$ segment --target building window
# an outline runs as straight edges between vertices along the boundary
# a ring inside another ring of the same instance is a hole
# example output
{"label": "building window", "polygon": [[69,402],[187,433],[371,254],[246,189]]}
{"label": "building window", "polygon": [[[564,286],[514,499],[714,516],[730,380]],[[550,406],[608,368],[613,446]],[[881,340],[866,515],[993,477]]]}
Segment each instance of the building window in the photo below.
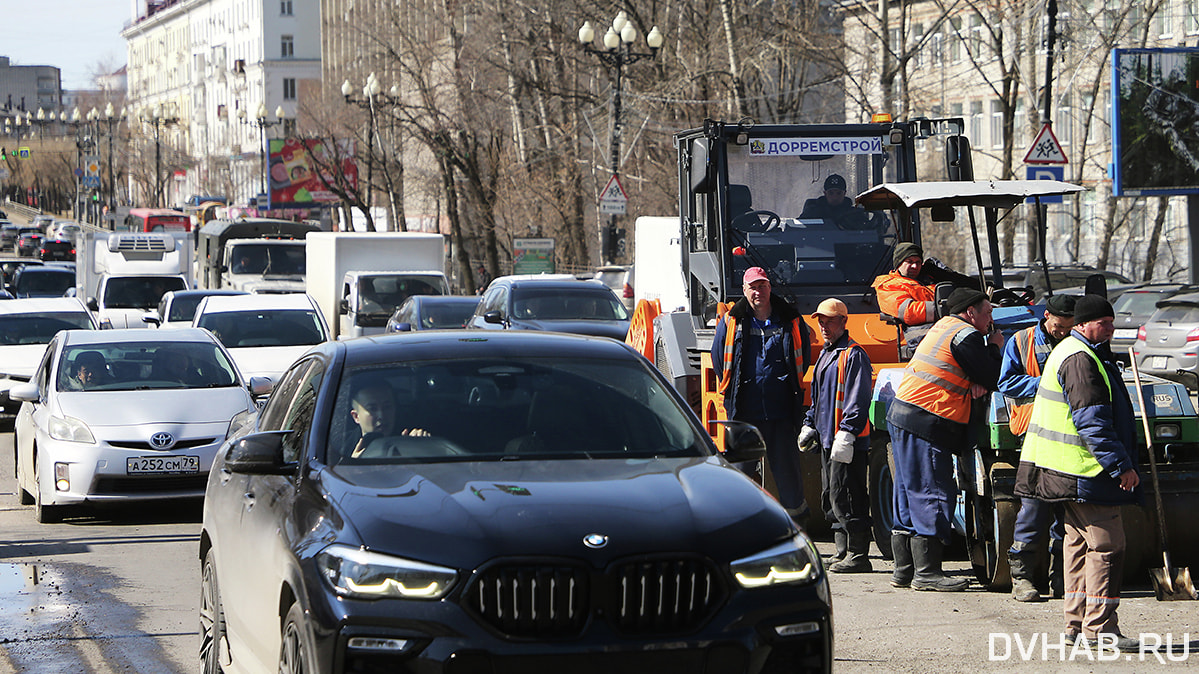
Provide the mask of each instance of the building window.
{"label": "building window", "polygon": [[982,101],[972,101],[970,104],[970,110],[971,114],[969,119],[970,129],[969,137],[976,140],[974,141],[981,145],[982,141],[983,127],[983,105]]}
{"label": "building window", "polygon": [[1185,18],[1187,34],[1193,34],[1199,31],[1199,0],[1187,0],[1186,5],[1186,14]]}
{"label": "building window", "polygon": [[285,16],[289,16],[293,15],[293,4],[292,0],[281,0],[281,15]]}
{"label": "building window", "polygon": [[1003,102],[997,99],[991,102],[991,122],[990,126],[991,142],[993,148],[1002,148],[1004,140],[1003,131]]}
{"label": "building window", "polygon": [[1066,93],[1062,98],[1057,111],[1053,125],[1054,134],[1062,146],[1070,145],[1072,141],[1073,131],[1073,114],[1070,94]]}
{"label": "building window", "polygon": [[281,57],[285,59],[294,58],[294,40],[292,35],[283,35],[281,38]]}
{"label": "building window", "polygon": [[950,62],[955,63],[960,62],[962,57],[962,45],[964,38],[961,33],[961,21],[960,17],[953,17],[951,20],[951,29],[947,37],[949,44],[949,58]]}
{"label": "building window", "polygon": [[296,80],[293,78],[285,78],[282,80],[283,90],[283,100],[296,100]]}

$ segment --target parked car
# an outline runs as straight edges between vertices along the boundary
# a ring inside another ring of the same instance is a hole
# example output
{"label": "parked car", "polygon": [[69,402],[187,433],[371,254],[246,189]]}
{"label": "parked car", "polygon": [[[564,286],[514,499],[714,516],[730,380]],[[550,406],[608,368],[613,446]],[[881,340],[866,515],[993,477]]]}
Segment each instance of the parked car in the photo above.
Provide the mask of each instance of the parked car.
{"label": "parked car", "polygon": [[33,232],[24,232],[17,238],[16,250],[19,256],[24,257],[34,257],[40,248],[43,238],[41,234]]}
{"label": "parked car", "polygon": [[[53,522],[63,517],[62,506],[202,496],[215,453],[230,431],[255,408],[251,394],[229,356],[209,332],[197,330],[152,331],[123,329],[99,331],[67,330],[52,338],[31,382],[10,389],[10,397],[23,403],[15,421],[16,475],[21,504],[33,504],[38,522]],[[256,379],[248,387],[265,393],[270,383]]]}
{"label": "parked car", "polygon": [[1140,327],[1145,324],[1156,310],[1157,302],[1185,291],[1199,291],[1199,287],[1193,287],[1178,283],[1151,283],[1135,286],[1121,293],[1111,301],[1115,312],[1115,331],[1109,343],[1116,359],[1125,365],[1129,364],[1128,350],[1136,341]]}
{"label": "parked car", "polygon": [[1059,289],[1084,285],[1090,275],[1101,274],[1106,278],[1109,288],[1114,284],[1132,284],[1131,280],[1119,273],[1106,270],[1100,270],[1084,266],[1069,266],[1049,265],[1048,282],[1043,269],[1040,265],[1022,267],[1006,267],[1001,271],[1005,287],[1016,289],[1028,287],[1032,288],[1032,298],[1039,298],[1045,295],[1051,284],[1055,293]]}
{"label": "parked car", "polygon": [[19,402],[12,401],[8,394],[10,387],[29,382],[50,341],[60,330],[80,330],[99,329],[95,319],[77,298],[33,299],[12,299],[0,303],[0,364],[0,404],[5,414],[15,414],[20,406]]}
{"label": "parked car", "polygon": [[75,287],[76,277],[75,273],[69,269],[47,265],[26,266],[17,271],[10,286],[12,294],[17,298],[40,297],[63,297],[65,292],[69,289]]}
{"label": "parked car", "polygon": [[156,310],[149,312],[143,317],[143,321],[157,326],[161,328],[188,327],[192,325],[199,304],[205,297],[223,295],[244,295],[249,294],[242,291],[226,289],[197,289],[170,291],[164,294]]}
{"label": "parked car", "polygon": [[620,298],[626,309],[631,313],[634,308],[633,266],[608,265],[597,268],[595,279],[604,283]]}
{"label": "parked car", "polygon": [[1199,292],[1180,294],[1158,301],[1156,310],[1145,324],[1139,328],[1133,349],[1139,368],[1143,371],[1168,379],[1179,381],[1192,389],[1199,388]]}
{"label": "parked car", "polygon": [[402,303],[388,321],[386,333],[439,329],[452,329],[463,328],[474,312],[479,302],[479,296],[417,295],[410,297]]}
{"label": "parked car", "polygon": [[475,313],[467,323],[467,329],[510,329],[543,330],[602,336],[623,340],[627,334],[630,317],[620,300],[603,283],[593,280],[577,280],[572,277],[552,276],[517,275],[494,278],[483,294]]}
{"label": "parked car", "polygon": [[57,239],[53,240],[43,239],[42,243],[38,251],[38,258],[44,261],[74,261],[76,254],[75,244],[69,240]]}
{"label": "parked car", "polygon": [[330,340],[329,331],[324,318],[312,297],[304,293],[252,294],[236,296],[210,296],[202,299],[195,313],[192,326],[209,329],[228,349],[243,375],[268,377],[274,382],[301,355],[312,346]]}
{"label": "parked car", "polygon": [[682,397],[629,346],[609,340],[521,331],[464,338],[461,333],[439,332],[331,342],[313,349],[288,370],[251,430],[223,446],[210,475],[201,530],[200,662],[204,671],[342,672],[341,663],[361,663],[356,671],[748,671],[819,671],[830,671],[833,638],[827,580],[817,551],[777,502],[728,462],[759,459],[765,448],[757,429],[735,421],[727,428],[728,454],[721,456]]}

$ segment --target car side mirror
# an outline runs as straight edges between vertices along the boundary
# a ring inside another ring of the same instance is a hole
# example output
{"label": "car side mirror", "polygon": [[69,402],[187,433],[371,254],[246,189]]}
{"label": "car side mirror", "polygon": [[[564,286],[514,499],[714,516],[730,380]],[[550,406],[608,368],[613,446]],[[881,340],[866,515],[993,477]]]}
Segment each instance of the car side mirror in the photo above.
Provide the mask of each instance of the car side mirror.
{"label": "car side mirror", "polygon": [[504,322],[503,316],[501,312],[497,310],[487,311],[483,316],[483,318],[486,323],[499,324],[503,324]]}
{"label": "car side mirror", "polygon": [[247,435],[237,440],[231,445],[225,458],[224,466],[233,473],[257,475],[286,475],[294,473],[297,464],[283,461],[283,441],[293,431],[270,431]]}
{"label": "car side mirror", "polygon": [[11,387],[8,392],[8,395],[11,400],[19,402],[37,402],[40,398],[40,392],[37,384],[31,383],[24,383]]}
{"label": "car side mirror", "polygon": [[412,324],[407,322],[403,322],[401,323],[395,324],[395,332],[407,332],[412,331]]}
{"label": "car side mirror", "polygon": [[255,396],[260,396],[269,395],[273,390],[275,384],[273,380],[267,377],[253,376],[249,378],[248,389],[251,394]]}
{"label": "car side mirror", "polygon": [[339,303],[339,314],[349,314],[350,310],[348,299],[342,298]]}
{"label": "car side mirror", "polygon": [[757,427],[749,423],[737,421],[719,421],[722,427],[725,451],[722,456],[731,463],[759,460],[766,456],[766,446],[763,436]]}
{"label": "car side mirror", "polygon": [[147,324],[151,324],[156,326],[160,326],[161,324],[160,318],[156,312],[150,312],[142,315],[142,321]]}
{"label": "car side mirror", "polygon": [[95,312],[99,311],[98,300],[94,297],[88,297],[86,303],[87,308],[91,311]]}
{"label": "car side mirror", "polygon": [[228,272],[229,268],[227,265],[220,265],[218,269],[219,273],[224,273]]}

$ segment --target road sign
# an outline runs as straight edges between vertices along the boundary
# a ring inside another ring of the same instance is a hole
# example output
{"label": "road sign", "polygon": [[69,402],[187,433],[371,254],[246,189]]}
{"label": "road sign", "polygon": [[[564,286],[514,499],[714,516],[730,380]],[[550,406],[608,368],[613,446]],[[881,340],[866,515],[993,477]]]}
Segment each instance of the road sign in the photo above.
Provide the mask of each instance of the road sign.
{"label": "road sign", "polygon": [[101,185],[101,180],[99,176],[85,175],[80,178],[80,185],[86,188],[99,188]]}
{"label": "road sign", "polygon": [[1061,145],[1053,132],[1050,123],[1045,123],[1029,148],[1024,158],[1024,163],[1031,164],[1067,164],[1068,160]]}
{"label": "road sign", "polygon": [[610,179],[602,192],[600,196],[600,212],[604,214],[624,215],[626,213],[627,197],[615,173]]}
{"label": "road sign", "polygon": [[95,177],[100,175],[100,158],[97,156],[85,156],[83,166],[86,177],[87,176]]}
{"label": "road sign", "polygon": [[[1030,166],[1026,167],[1026,179],[1031,180],[1049,180],[1064,181],[1064,166],[1042,165],[1040,166]],[[1041,204],[1056,203],[1063,203],[1062,195],[1045,196],[1040,198]],[[1025,203],[1035,203],[1037,199],[1029,198]]]}

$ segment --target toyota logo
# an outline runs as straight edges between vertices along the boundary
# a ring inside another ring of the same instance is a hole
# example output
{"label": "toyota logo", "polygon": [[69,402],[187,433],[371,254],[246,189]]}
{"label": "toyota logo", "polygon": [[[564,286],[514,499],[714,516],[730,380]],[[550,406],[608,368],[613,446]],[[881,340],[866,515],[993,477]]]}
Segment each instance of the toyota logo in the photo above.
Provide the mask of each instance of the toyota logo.
{"label": "toyota logo", "polygon": [[594,533],[584,537],[583,542],[587,547],[594,549],[602,548],[608,544],[608,536]]}
{"label": "toyota logo", "polygon": [[153,434],[149,440],[150,445],[155,449],[164,450],[168,449],[175,444],[175,440],[172,434],[167,432],[159,432]]}

